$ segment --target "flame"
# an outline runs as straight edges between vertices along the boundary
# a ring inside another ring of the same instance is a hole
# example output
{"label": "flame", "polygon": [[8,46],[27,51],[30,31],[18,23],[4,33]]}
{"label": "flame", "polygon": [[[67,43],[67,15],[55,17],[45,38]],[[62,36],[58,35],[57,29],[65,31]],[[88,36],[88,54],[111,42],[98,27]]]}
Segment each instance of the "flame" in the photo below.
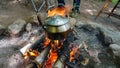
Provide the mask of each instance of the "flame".
{"label": "flame", "polygon": [[56,51],[52,51],[51,50],[50,55],[48,59],[43,66],[43,68],[52,68],[53,65],[56,61],[58,57],[57,52]]}
{"label": "flame", "polygon": [[57,7],[51,10],[48,10],[48,17],[54,16],[55,15],[59,15],[65,17],[66,11],[65,7]]}
{"label": "flame", "polygon": [[27,52],[23,55],[25,60],[26,59],[29,57],[36,57],[40,54],[35,50],[30,50],[32,49],[28,50],[27,51]]}
{"label": "flame", "polygon": [[59,40],[54,40],[54,45],[59,45]]}
{"label": "flame", "polygon": [[52,44],[51,42],[51,47],[54,48],[56,48],[59,44],[59,40],[54,40]]}
{"label": "flame", "polygon": [[23,54],[24,59],[26,59],[30,56],[28,56],[28,52],[27,52]]}
{"label": "flame", "polygon": [[71,44],[72,49],[71,47],[70,52],[70,57],[69,61],[71,62],[74,58],[74,56],[78,50],[79,48],[77,45],[73,44]]}
{"label": "flame", "polygon": [[35,50],[33,50],[29,52],[30,56],[38,57],[37,56],[39,55],[37,51]]}
{"label": "flame", "polygon": [[54,40],[51,44],[51,49],[47,60],[43,66],[43,68],[52,68],[53,65],[56,61],[58,57],[57,49],[58,49],[59,44],[59,40]]}
{"label": "flame", "polygon": [[51,40],[47,37],[45,39],[44,45],[45,47],[49,44]]}
{"label": "flame", "polygon": [[[54,40],[52,43],[51,40],[46,37],[46,41],[44,42],[44,46],[47,46],[50,42],[51,44],[51,49],[49,55],[49,56],[46,62],[44,63],[43,68],[52,68],[53,65],[56,61],[58,57],[58,55],[57,50],[61,48],[63,46],[58,43],[60,43],[59,40]],[[55,15],[59,15],[65,17],[66,13],[66,11],[65,7],[57,7],[51,10],[48,10],[48,16],[46,17],[51,17]]]}

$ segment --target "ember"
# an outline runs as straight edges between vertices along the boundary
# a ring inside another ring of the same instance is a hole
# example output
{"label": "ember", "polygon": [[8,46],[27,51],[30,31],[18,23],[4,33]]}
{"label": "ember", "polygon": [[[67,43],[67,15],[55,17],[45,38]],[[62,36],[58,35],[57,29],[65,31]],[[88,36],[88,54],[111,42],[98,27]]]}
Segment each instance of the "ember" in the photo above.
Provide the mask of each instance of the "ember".
{"label": "ember", "polygon": [[[107,11],[107,15],[118,1],[119,2],[120,2],[120,0],[71,0],[67,0],[62,2],[62,0],[0,0],[0,54],[0,68],[120,68],[120,23],[119,25],[120,19],[116,19],[113,17],[107,18],[105,14],[106,14]],[[105,1],[107,2],[110,1],[112,2],[111,3],[103,15],[96,19],[96,14],[101,7]],[[115,14],[120,14],[120,13],[119,9],[115,9]],[[113,1],[117,1],[114,5],[112,1]],[[120,5],[117,7],[120,8]]]}
{"label": "ember", "polygon": [[55,51],[56,52],[52,51],[51,50],[50,55],[48,59],[45,63],[43,67],[44,68],[52,68],[54,63],[55,63],[58,57],[57,52]]}
{"label": "ember", "polygon": [[44,46],[46,47],[50,42],[50,40],[47,36],[45,39]]}
{"label": "ember", "polygon": [[69,60],[71,63],[74,58],[75,53],[77,52],[79,47],[78,46],[78,45],[72,43],[71,45],[70,43],[70,58]]}
{"label": "ember", "polygon": [[55,41],[51,42],[51,49],[47,60],[43,66],[43,68],[52,68],[54,63],[55,63],[58,57],[58,52],[57,52],[59,44],[59,40],[53,40]]}

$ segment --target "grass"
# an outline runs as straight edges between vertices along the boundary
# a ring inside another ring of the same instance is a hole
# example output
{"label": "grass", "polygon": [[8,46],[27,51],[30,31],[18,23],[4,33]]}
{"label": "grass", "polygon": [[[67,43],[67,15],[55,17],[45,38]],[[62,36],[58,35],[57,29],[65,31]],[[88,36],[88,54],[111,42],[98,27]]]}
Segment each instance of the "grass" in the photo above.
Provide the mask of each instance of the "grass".
{"label": "grass", "polygon": [[112,0],[112,3],[116,4],[118,0]]}

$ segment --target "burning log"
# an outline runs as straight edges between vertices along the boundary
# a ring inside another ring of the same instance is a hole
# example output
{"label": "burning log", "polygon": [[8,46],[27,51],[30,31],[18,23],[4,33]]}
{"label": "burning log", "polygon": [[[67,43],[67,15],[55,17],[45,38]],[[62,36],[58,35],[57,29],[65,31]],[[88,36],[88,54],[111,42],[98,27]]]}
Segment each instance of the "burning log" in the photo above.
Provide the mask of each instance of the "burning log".
{"label": "burning log", "polygon": [[51,46],[49,44],[41,53],[37,58],[36,56],[35,62],[40,65],[40,68],[42,66],[45,61],[45,60],[47,57],[49,53]]}
{"label": "burning log", "polygon": [[66,43],[67,44],[65,45],[64,45],[65,43],[63,44],[64,46],[64,47],[61,48],[61,52],[62,56],[61,54],[60,56],[55,63],[53,67],[54,68],[64,68],[65,66],[64,67],[66,59],[68,58],[68,54],[70,53],[69,49],[67,50],[65,49],[69,47],[67,45],[69,45],[69,43]]}
{"label": "burning log", "polygon": [[28,44],[22,48],[20,50],[21,53],[24,54],[28,51],[26,50],[29,50],[31,48],[32,44],[30,43]]}
{"label": "burning log", "polygon": [[44,35],[44,33],[42,34],[38,37],[37,37],[36,41],[34,38],[33,42],[28,43],[27,45],[20,49],[20,51],[23,55],[28,51],[26,50],[32,49],[32,50],[36,48],[40,42],[41,41],[41,37],[45,36]]}
{"label": "burning log", "polygon": [[71,63],[73,59],[74,60],[75,59],[75,55],[78,51],[79,47],[77,44],[73,43],[72,42],[69,46],[70,50],[70,56],[69,60]]}
{"label": "burning log", "polygon": [[56,63],[55,63],[53,68],[64,68],[64,64],[66,59],[65,55],[61,55],[57,60]]}

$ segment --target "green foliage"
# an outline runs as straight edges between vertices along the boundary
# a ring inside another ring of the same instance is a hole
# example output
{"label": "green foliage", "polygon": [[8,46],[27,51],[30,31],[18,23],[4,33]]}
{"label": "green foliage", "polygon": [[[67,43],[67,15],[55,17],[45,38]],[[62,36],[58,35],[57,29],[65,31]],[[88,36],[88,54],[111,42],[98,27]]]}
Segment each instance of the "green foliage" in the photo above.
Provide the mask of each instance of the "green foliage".
{"label": "green foliage", "polygon": [[107,0],[98,0],[100,2],[105,1]]}
{"label": "green foliage", "polygon": [[[117,0],[112,0],[112,3],[115,4],[119,1]],[[108,0],[106,0],[97,0],[95,1],[104,2]]]}
{"label": "green foliage", "polygon": [[112,3],[116,4],[118,0],[112,0]]}

